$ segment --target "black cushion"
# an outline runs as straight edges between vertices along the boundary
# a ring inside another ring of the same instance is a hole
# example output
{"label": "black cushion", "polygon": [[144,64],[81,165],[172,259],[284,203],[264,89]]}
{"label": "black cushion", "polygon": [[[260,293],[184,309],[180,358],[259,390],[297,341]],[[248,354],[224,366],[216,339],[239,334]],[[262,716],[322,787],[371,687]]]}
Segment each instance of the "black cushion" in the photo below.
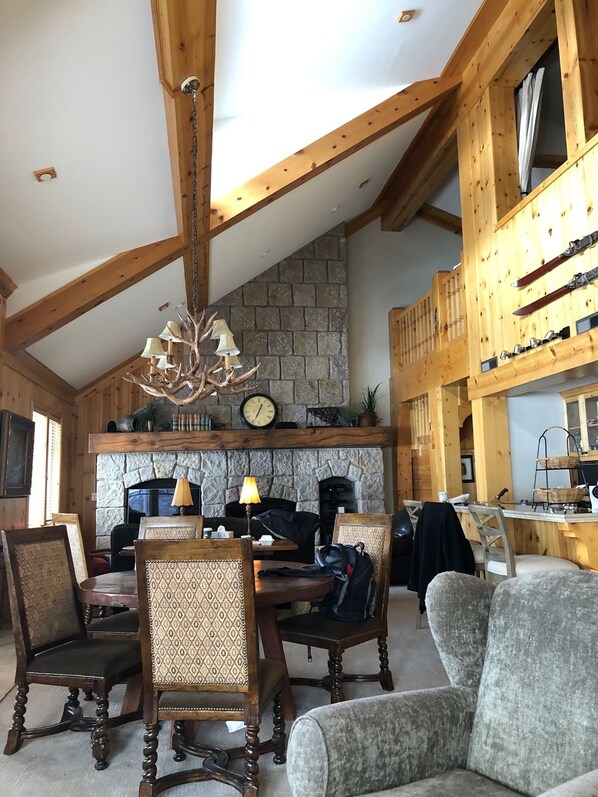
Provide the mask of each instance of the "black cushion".
{"label": "black cushion", "polygon": [[130,610],[111,615],[107,617],[93,620],[87,627],[87,631],[89,635],[102,634],[109,634],[113,636],[120,634],[128,636],[139,633],[139,618],[137,610]]}
{"label": "black cushion", "polygon": [[110,678],[116,676],[121,672],[137,667],[141,668],[141,655],[139,642],[131,640],[105,640],[98,639],[71,642],[38,654],[27,667],[27,673],[42,675],[72,676],[86,678]]}

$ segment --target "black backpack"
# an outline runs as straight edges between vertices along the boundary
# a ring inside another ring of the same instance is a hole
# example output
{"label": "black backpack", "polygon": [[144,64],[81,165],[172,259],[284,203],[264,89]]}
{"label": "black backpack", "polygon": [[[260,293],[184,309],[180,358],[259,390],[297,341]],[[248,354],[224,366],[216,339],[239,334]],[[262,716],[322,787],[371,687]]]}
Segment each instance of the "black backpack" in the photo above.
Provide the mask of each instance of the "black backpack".
{"label": "black backpack", "polygon": [[374,567],[370,556],[365,551],[365,546],[362,541],[354,545],[347,545],[336,543],[322,546],[316,556],[316,563],[322,567],[326,567],[336,578],[335,587],[319,604],[319,610],[325,617],[350,622],[365,621],[374,615],[376,600],[376,585],[374,577]]}

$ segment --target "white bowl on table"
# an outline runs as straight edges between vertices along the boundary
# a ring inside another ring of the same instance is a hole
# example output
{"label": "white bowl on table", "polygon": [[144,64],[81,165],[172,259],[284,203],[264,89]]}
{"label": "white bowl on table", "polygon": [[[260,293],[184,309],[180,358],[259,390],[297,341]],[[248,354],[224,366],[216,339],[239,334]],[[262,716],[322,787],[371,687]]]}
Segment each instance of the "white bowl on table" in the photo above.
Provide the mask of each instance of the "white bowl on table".
{"label": "white bowl on table", "polygon": [[262,535],[259,539],[258,541],[260,545],[267,546],[271,546],[274,542],[274,538],[270,535]]}

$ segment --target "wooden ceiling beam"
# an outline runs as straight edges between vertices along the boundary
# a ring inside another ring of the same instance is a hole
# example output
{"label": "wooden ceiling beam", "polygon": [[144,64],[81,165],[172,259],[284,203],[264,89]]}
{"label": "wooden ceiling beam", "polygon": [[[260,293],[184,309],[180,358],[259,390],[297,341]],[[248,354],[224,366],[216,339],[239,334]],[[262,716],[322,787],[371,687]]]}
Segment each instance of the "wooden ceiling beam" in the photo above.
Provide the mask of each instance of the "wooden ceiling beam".
{"label": "wooden ceiling beam", "polygon": [[[199,310],[207,305],[209,281],[209,240],[212,143],[213,125],[216,22],[216,0],[151,0],[160,80],[163,88],[178,229],[184,241],[191,243],[192,217],[192,98],[181,91],[181,83],[189,76],[196,75],[200,81],[200,89],[197,96],[197,142],[198,262],[197,305]],[[186,292],[189,306],[193,306],[192,259],[189,251],[185,257]]]}
{"label": "wooden ceiling beam", "polygon": [[462,221],[460,217],[444,210],[433,206],[425,202],[416,214],[418,218],[456,235],[462,236]]}
{"label": "wooden ceiling beam", "polygon": [[183,255],[187,248],[177,236],[121,253],[10,317],[6,320],[5,345],[8,350],[17,351],[33,344],[97,306],[144,279]]}
{"label": "wooden ceiling beam", "polygon": [[14,282],[4,270],[0,267],[0,295],[6,299],[16,290],[17,286]]}
{"label": "wooden ceiling beam", "polygon": [[455,91],[461,80],[456,77],[434,79],[417,82],[284,160],[215,201],[212,208],[211,230],[213,235],[221,232],[314,177],[436,104]]}
{"label": "wooden ceiling beam", "polygon": [[[383,206],[382,230],[403,230],[427,199],[440,185],[456,162],[456,130],[489,84],[496,83],[517,85],[529,70],[529,57],[538,59],[554,40],[551,33],[555,28],[553,3],[549,0],[532,0],[522,10],[520,0],[486,0],[481,13],[487,5],[489,10],[480,19],[492,24],[489,29],[474,20],[460,46],[464,55],[452,58],[446,71],[462,67],[462,82],[457,91],[442,102],[427,119],[374,204]],[[464,59],[473,53],[469,61]]]}

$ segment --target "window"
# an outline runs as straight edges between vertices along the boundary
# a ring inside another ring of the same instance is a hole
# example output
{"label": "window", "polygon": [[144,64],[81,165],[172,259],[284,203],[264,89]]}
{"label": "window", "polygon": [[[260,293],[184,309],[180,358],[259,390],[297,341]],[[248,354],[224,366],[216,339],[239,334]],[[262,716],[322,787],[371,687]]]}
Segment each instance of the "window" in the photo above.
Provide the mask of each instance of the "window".
{"label": "window", "polygon": [[32,482],[29,504],[29,527],[37,527],[51,521],[52,512],[59,512],[60,477],[61,463],[61,422],[41,412],[33,410],[33,419],[35,425]]}

